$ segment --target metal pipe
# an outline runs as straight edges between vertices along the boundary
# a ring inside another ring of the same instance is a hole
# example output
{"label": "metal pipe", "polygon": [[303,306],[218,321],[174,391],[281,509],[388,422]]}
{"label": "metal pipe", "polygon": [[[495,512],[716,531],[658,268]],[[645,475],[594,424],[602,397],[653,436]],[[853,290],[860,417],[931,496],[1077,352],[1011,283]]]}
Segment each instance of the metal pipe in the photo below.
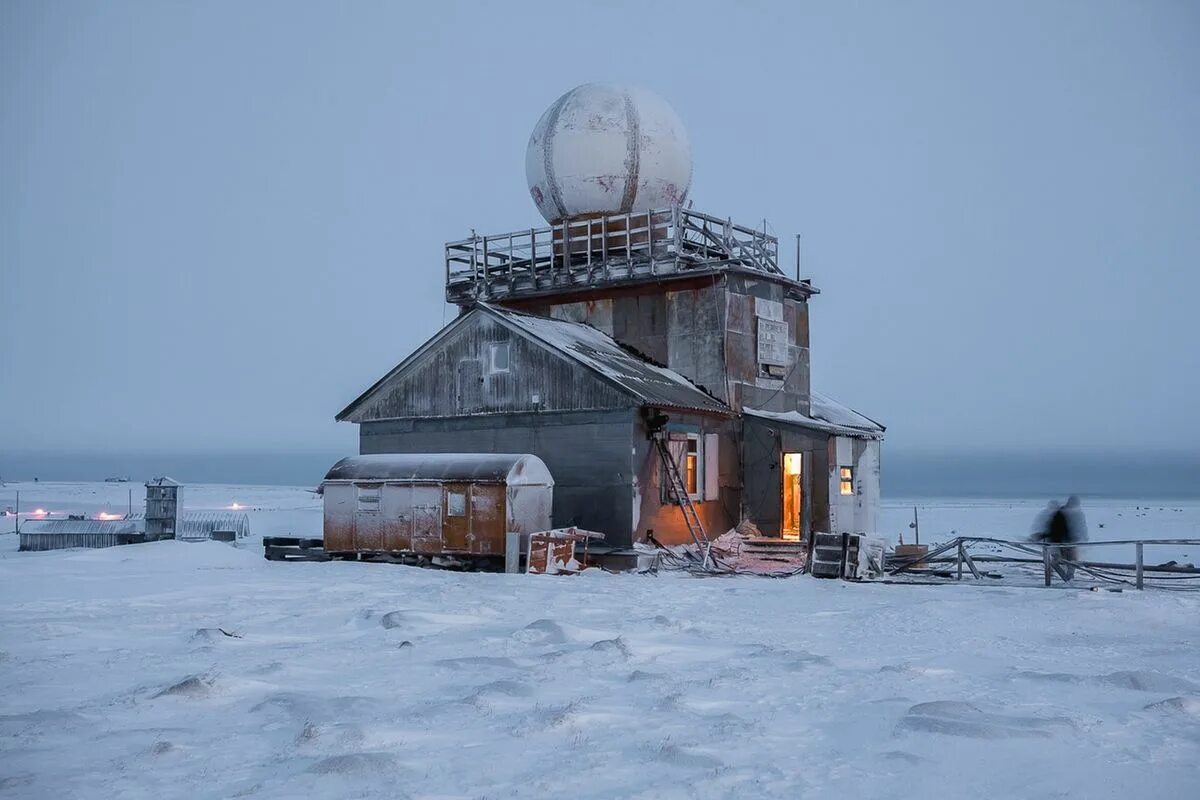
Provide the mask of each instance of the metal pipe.
{"label": "metal pipe", "polygon": [[648,211],[647,214],[647,252],[652,264],[654,260],[653,247],[653,225],[652,212]]}
{"label": "metal pipe", "polygon": [[801,236],[798,232],[796,235],[796,278],[797,282],[801,282]]}
{"label": "metal pipe", "polygon": [[529,229],[530,237],[530,277],[532,289],[538,289],[537,274],[536,237],[536,229]]}
{"label": "metal pipe", "polygon": [[[569,264],[570,230],[570,225],[568,221],[564,221],[562,224],[563,236],[562,234],[563,248],[563,252],[562,267],[564,272],[569,271]],[[553,275],[552,280],[553,283]]]}
{"label": "metal pipe", "polygon": [[606,279],[610,276],[608,251],[608,226],[607,221],[609,217],[606,214],[601,220],[601,228],[602,244],[601,249],[604,273]]}

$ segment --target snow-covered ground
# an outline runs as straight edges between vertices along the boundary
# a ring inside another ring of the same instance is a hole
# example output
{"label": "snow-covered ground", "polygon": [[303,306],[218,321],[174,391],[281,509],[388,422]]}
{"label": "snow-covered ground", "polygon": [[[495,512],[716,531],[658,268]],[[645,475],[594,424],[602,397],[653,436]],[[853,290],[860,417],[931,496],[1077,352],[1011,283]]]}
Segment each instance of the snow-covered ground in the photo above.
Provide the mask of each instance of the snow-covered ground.
{"label": "snow-covered ground", "polygon": [[[794,579],[656,577],[594,573],[568,578],[438,572],[383,564],[266,562],[256,544],[160,543],[90,551],[15,553],[15,537],[0,535],[0,798],[555,797],[1151,798],[1192,796],[1200,776],[1200,593],[1023,589],[995,585],[905,586]],[[257,535],[319,530],[319,507],[310,494],[296,489],[188,486],[188,509],[246,505]],[[923,540],[965,533],[1023,535],[1041,503],[924,501],[919,501]],[[1167,535],[1197,535],[1200,503],[1086,504],[1093,536]],[[22,485],[22,501],[80,514],[127,500],[124,484]],[[911,502],[887,506],[884,525],[907,533]],[[11,486],[0,489],[0,509],[11,503]]]}

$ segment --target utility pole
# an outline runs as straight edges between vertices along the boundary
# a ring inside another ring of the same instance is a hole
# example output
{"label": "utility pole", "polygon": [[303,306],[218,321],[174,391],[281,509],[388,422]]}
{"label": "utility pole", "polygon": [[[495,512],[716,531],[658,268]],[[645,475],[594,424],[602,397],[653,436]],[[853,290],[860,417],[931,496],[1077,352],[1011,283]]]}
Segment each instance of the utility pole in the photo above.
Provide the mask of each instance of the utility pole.
{"label": "utility pole", "polygon": [[801,234],[797,233],[796,236],[796,281],[801,282]]}

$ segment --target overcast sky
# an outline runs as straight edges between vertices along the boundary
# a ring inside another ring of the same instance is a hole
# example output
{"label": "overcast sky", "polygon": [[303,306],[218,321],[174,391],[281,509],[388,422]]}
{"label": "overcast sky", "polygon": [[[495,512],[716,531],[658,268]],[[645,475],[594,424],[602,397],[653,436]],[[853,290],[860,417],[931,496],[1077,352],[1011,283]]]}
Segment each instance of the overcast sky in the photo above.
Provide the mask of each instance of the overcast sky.
{"label": "overcast sky", "polygon": [[692,198],[698,208],[753,224],[765,217],[782,239],[804,236],[804,271],[823,292],[812,301],[813,385],[889,425],[889,447],[903,449],[1200,448],[1200,337],[1193,312],[1200,291],[1200,5],[1193,2],[868,3],[577,4],[12,2],[0,7],[0,449],[356,450],[356,429],[332,416],[452,316],[443,302],[442,242],[479,232],[503,232],[541,222],[525,188],[526,138],[545,107],[568,88],[591,81],[639,84],[667,97],[688,127],[695,165]]}

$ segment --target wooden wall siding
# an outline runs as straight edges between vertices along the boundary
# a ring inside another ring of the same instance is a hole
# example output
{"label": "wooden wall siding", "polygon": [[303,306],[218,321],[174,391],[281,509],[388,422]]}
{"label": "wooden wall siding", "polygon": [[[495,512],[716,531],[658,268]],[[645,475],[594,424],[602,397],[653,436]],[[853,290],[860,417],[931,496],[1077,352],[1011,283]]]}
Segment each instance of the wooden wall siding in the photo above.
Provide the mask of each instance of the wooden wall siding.
{"label": "wooden wall siding", "polygon": [[666,296],[658,289],[655,293],[623,296],[614,302],[613,325],[613,338],[635,349],[660,364],[667,364],[669,356],[668,340],[669,334]]}
{"label": "wooden wall siding", "polygon": [[[703,434],[717,433],[718,449],[718,498],[695,503],[695,508],[710,539],[720,536],[737,524],[742,501],[742,487],[740,471],[740,421],[735,419],[720,419],[698,415],[670,413],[671,423],[686,425]],[[661,458],[646,435],[645,429],[639,420],[634,432],[633,461],[638,473],[634,499],[636,509],[634,537],[636,541],[646,541],[648,531],[653,531],[655,539],[665,544],[690,544],[692,540],[679,505],[662,502],[662,479]]]}
{"label": "wooden wall siding", "polygon": [[632,541],[633,481],[631,454],[635,409],[609,411],[494,415],[482,417],[421,418],[367,422],[360,427],[360,449],[363,454],[425,452],[511,452],[536,454],[545,462],[555,480],[551,522],[557,527],[577,526],[607,534],[606,546],[628,546]]}
{"label": "wooden wall siding", "polygon": [[552,305],[545,309],[545,314],[552,318],[572,322],[589,324],[609,336],[613,336],[613,301],[610,297],[604,299],[570,302]]}
{"label": "wooden wall siding", "polygon": [[[878,513],[880,501],[880,471],[879,464],[880,444],[879,440],[867,440],[844,437],[831,437],[828,483],[828,490],[832,498],[830,505],[830,532],[849,532],[875,534],[878,530]],[[840,466],[852,466],[854,470],[854,494],[846,496],[840,494]]]}
{"label": "wooden wall siding", "polygon": [[[530,313],[587,323],[688,378],[739,411],[743,405],[779,411],[798,410],[806,414],[810,412],[809,315],[807,300],[789,293],[789,286],[756,276],[728,273],[666,284],[655,283],[590,292],[586,300],[563,301],[552,297],[525,299],[506,304]],[[757,327],[753,298],[757,297],[782,303],[791,338],[788,357],[795,367],[788,369],[786,382],[758,378]]]}
{"label": "wooden wall siding", "polygon": [[[806,301],[786,296],[785,286],[744,276],[729,276],[726,300],[728,307],[725,346],[725,360],[728,366],[732,397],[729,402],[738,409],[749,407],[780,411],[799,410],[806,415],[809,411],[810,373],[808,341],[808,313]],[[795,366],[786,369],[786,380],[779,381],[759,377],[755,297],[782,303],[791,339],[788,350],[789,361]]]}
{"label": "wooden wall siding", "polygon": [[805,466],[809,471],[803,483],[808,494],[812,531],[825,532],[830,530],[829,436],[821,432],[780,425],[771,421],[747,416],[743,422],[743,515],[755,523],[765,535],[780,536],[782,523],[782,478],[780,458],[783,452],[805,453]]}
{"label": "wooden wall siding", "polygon": [[684,375],[723,401],[728,397],[724,348],[725,314],[725,289],[719,284],[708,286],[671,292],[666,295],[669,327],[667,367]]}
{"label": "wooden wall siding", "polygon": [[554,318],[586,323],[611,336],[619,342],[643,354],[657,363],[667,365],[669,357],[669,337],[667,297],[661,286],[649,286],[642,293],[627,291],[618,293],[611,297],[564,303],[549,298],[539,303],[523,303],[518,307],[528,312]]}
{"label": "wooden wall siding", "polygon": [[[398,375],[385,382],[349,419],[354,422],[404,417],[504,413],[540,410],[547,411],[621,408],[633,405],[634,400],[590,371],[551,350],[512,332],[494,319],[481,314],[463,324]],[[490,344],[509,343],[509,371],[492,373],[490,369]],[[535,393],[541,400],[536,405],[533,400]]]}

